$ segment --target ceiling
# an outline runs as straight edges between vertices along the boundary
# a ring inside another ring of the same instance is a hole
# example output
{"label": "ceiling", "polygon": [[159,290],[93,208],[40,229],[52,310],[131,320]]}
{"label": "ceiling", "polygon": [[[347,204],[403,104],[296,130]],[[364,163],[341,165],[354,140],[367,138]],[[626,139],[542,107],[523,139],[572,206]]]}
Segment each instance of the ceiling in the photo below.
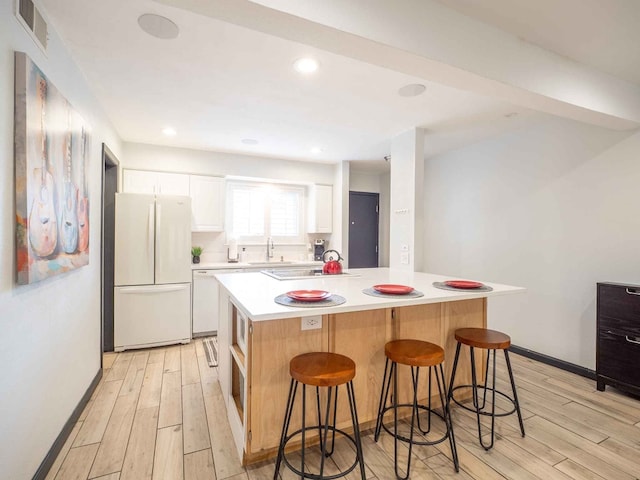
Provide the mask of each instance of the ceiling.
{"label": "ceiling", "polygon": [[[65,42],[121,138],[126,141],[308,161],[335,162],[347,160],[369,167],[384,166],[392,137],[417,126],[426,129],[425,154],[434,155],[539,120],[547,115],[506,98],[475,92],[416,75],[313,46],[314,42],[295,41],[288,35],[278,35],[151,0],[111,0],[107,2],[88,2],[84,0],[42,0],[49,21]],[[615,11],[603,10],[601,0],[482,0],[439,0],[442,5],[459,15],[469,16],[533,43],[634,83],[640,83],[640,40],[638,32],[640,3],[633,0],[610,0],[605,3]],[[180,35],[172,40],[157,39],[140,30],[136,19],[145,12],[166,16],[180,27]],[[321,66],[315,74],[303,76],[292,70],[293,61],[306,55],[316,58]],[[397,92],[402,86],[416,83],[426,85],[426,92],[416,97],[402,97]],[[174,137],[164,136],[160,131],[169,125],[178,132]],[[258,140],[255,145],[244,144],[243,139]],[[575,16],[573,8],[584,13]],[[616,46],[612,55],[609,46]]]}

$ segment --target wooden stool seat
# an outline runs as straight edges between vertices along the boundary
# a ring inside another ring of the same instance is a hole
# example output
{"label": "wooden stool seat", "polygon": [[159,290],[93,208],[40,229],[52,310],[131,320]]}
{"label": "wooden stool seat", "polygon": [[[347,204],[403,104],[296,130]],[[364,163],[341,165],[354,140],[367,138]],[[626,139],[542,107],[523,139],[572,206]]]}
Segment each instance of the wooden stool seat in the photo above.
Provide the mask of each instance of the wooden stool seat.
{"label": "wooden stool seat", "polygon": [[355,377],[356,369],[354,361],[348,357],[337,353],[321,352],[313,352],[299,355],[293,358],[290,362],[290,374],[292,378],[304,384],[319,387],[324,387],[341,385],[350,381]]}
{"label": "wooden stool seat", "polygon": [[392,361],[400,364],[418,367],[425,367],[439,365],[444,361],[444,351],[439,345],[419,340],[408,339],[404,340],[397,340],[388,342],[385,346],[385,355]]}
{"label": "wooden stool seat", "polygon": [[509,336],[501,332],[493,330],[480,328],[463,328],[455,330],[455,337],[456,341],[469,346],[482,349],[493,350],[505,350],[509,348],[511,344],[511,340]]}

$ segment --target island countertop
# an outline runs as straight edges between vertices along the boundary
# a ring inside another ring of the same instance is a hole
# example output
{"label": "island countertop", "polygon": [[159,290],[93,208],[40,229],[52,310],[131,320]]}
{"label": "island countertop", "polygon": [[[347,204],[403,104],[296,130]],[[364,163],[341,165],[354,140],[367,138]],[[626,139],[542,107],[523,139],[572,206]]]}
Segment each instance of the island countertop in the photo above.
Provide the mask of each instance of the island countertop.
{"label": "island countertop", "polygon": [[[216,278],[232,299],[253,321],[259,321],[348,312],[463,300],[524,292],[524,288],[477,280],[492,288],[492,291],[474,291],[473,289],[453,291],[436,288],[433,283],[460,278],[456,277],[386,268],[373,268],[369,269],[350,269],[345,271],[351,275],[328,275],[292,280],[278,280],[260,272],[216,274]],[[278,305],[274,300],[277,296],[293,290],[306,290],[309,289],[324,290],[344,297],[346,302],[337,306],[299,307]],[[378,284],[391,284],[408,285],[425,295],[421,297],[376,297],[363,293],[364,290]]]}

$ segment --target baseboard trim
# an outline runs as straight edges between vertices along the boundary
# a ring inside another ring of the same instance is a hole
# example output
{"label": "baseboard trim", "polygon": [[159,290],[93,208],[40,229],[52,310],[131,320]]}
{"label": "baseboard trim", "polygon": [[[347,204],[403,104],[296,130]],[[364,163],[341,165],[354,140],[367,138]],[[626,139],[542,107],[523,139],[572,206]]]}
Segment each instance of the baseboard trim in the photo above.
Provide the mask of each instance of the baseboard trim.
{"label": "baseboard trim", "polygon": [[568,362],[549,356],[521,347],[512,344],[509,351],[523,356],[561,369],[596,381],[596,371]]}
{"label": "baseboard trim", "polygon": [[100,368],[83,396],[67,421],[33,477],[33,480],[44,480],[56,459],[58,455],[61,451],[73,428],[85,408],[103,375],[103,370]]}

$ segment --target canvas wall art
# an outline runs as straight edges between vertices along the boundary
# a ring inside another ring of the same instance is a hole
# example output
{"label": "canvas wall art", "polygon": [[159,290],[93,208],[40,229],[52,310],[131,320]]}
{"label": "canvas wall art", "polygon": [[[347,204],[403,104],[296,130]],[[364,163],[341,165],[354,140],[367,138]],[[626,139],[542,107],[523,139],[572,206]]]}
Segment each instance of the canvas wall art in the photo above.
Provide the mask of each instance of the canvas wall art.
{"label": "canvas wall art", "polygon": [[15,52],[15,136],[17,280],[19,284],[29,284],[87,265],[89,261],[89,193],[87,187],[87,177],[90,140],[90,130],[85,121],[26,54]]}

